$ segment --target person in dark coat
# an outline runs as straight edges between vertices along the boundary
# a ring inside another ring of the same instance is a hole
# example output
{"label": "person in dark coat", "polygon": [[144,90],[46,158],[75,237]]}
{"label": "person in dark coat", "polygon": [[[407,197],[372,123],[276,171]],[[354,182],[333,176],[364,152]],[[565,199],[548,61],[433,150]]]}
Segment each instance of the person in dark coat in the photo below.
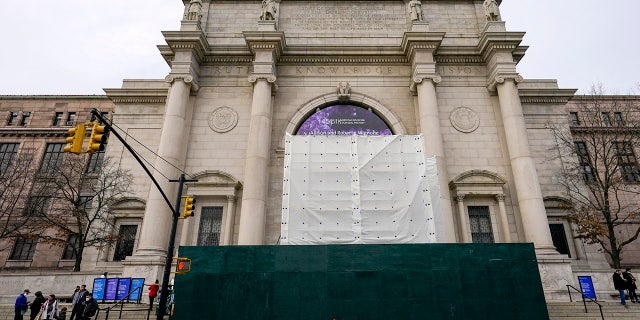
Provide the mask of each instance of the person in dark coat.
{"label": "person in dark coat", "polygon": [[41,291],[37,291],[36,293],[35,291],[35,296],[34,300],[30,303],[30,320],[34,320],[40,311],[42,305],[46,300]]}
{"label": "person in dark coat", "polygon": [[14,310],[15,314],[14,316],[14,320],[23,320],[23,313],[24,311],[25,313],[28,308],[28,301],[27,296],[30,292],[30,290],[29,289],[25,289],[16,299],[14,306]]}
{"label": "person in dark coat", "polygon": [[626,305],[625,296],[625,291],[627,288],[627,284],[625,279],[624,278],[620,269],[616,269],[616,270],[612,277],[614,284],[615,289],[619,291],[620,296],[622,305]]}
{"label": "person in dark coat", "polygon": [[86,296],[84,303],[84,309],[82,314],[80,318],[80,320],[90,320],[96,313],[99,307],[97,301],[93,298],[92,293],[88,292]]}
{"label": "person in dark coat", "polygon": [[81,285],[79,291],[74,294],[72,302],[72,309],[70,317],[70,320],[73,320],[76,316],[80,319],[83,311],[84,304],[83,303],[85,300],[86,296],[88,292],[86,289],[86,285]]}
{"label": "person in dark coat", "polygon": [[636,279],[631,272],[631,268],[626,268],[625,272],[622,273],[624,279],[626,280],[627,288],[631,302],[634,303],[640,302],[638,299],[636,292],[637,287],[636,283]]}

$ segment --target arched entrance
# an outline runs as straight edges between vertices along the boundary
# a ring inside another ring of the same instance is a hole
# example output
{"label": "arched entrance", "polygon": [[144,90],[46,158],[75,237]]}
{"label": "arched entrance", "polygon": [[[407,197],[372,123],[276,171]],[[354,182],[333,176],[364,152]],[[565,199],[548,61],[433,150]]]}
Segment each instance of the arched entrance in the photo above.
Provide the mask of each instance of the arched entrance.
{"label": "arched entrance", "polygon": [[[364,117],[373,124],[372,128],[378,128],[387,129],[391,132],[382,135],[403,135],[407,134],[407,130],[397,117],[387,108],[373,98],[357,93],[351,92],[349,102],[340,101],[337,93],[331,93],[319,96],[309,101],[302,106],[290,120],[282,134],[281,147],[283,147],[286,134],[297,135],[309,119],[322,121],[322,115],[328,120],[342,114],[342,110],[349,110],[354,111],[359,115]],[[366,126],[360,126],[362,132],[366,132]],[[321,112],[318,116],[314,117],[317,112]],[[357,131],[359,126],[352,127]],[[376,129],[372,129],[367,132],[372,132]],[[304,130],[309,133],[309,128]],[[344,130],[345,126],[339,129]]]}

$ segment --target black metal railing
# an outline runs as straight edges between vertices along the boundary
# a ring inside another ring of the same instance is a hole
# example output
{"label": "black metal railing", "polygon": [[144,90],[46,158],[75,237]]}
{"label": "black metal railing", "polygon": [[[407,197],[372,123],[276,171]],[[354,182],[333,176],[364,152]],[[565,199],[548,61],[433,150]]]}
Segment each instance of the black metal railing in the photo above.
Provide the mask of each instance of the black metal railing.
{"label": "black metal railing", "polygon": [[567,288],[571,302],[573,302],[571,290],[572,289],[581,295],[583,304],[584,305],[585,313],[588,313],[588,311],[586,303],[588,301],[596,304],[599,308],[600,313],[602,320],[605,320],[602,309],[602,305],[599,303],[594,299],[585,296],[583,292],[580,290],[571,285],[567,284]]}
{"label": "black metal railing", "polygon": [[124,309],[125,301],[129,301],[130,296],[134,293],[139,291],[140,297],[142,294],[142,287],[139,287],[129,292],[125,297],[124,297],[116,302],[112,305],[104,308],[99,308],[94,319],[98,320],[101,311],[105,312],[104,320],[109,320],[109,315],[111,311],[119,306],[119,310],[118,319],[122,319],[122,313],[130,311],[147,311],[147,315],[146,318],[149,319],[149,314],[151,310],[150,308],[130,308]]}

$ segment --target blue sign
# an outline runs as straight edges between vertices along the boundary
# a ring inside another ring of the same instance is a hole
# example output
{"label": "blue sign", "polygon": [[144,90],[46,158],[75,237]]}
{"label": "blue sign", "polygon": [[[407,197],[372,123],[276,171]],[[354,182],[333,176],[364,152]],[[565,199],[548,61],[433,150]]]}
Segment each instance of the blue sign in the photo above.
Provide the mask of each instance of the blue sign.
{"label": "blue sign", "polygon": [[108,278],[106,282],[106,286],[104,299],[107,300],[115,300],[118,286],[118,278]]}
{"label": "blue sign", "polygon": [[578,280],[580,285],[581,290],[585,298],[597,299],[596,298],[595,290],[594,288],[591,276],[578,276]]}
{"label": "blue sign", "polygon": [[143,278],[133,278],[131,281],[131,289],[130,287],[131,295],[129,296],[129,300],[137,301],[141,301],[140,300],[142,296],[142,292],[144,284],[145,279]]}
{"label": "blue sign", "polygon": [[131,278],[119,278],[117,287],[116,300],[126,299],[128,295],[130,290],[131,284]]}
{"label": "blue sign", "polygon": [[106,280],[108,279],[104,278],[95,278],[93,282],[93,287],[92,291],[93,295],[93,299],[100,300],[104,299]]}

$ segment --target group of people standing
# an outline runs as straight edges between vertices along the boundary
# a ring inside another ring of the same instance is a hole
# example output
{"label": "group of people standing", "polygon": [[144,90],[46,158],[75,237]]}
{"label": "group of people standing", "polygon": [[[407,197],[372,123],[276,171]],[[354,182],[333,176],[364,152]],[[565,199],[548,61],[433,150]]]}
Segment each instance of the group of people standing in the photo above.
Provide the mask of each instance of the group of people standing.
{"label": "group of people standing", "polygon": [[25,289],[16,299],[14,310],[15,311],[14,320],[23,320],[27,311],[30,310],[30,320],[54,320],[66,320],[66,314],[67,308],[65,307],[59,308],[58,302],[54,294],[50,294],[45,298],[40,290],[34,293],[35,297],[33,301],[28,302],[28,295],[31,293],[29,289]]}
{"label": "group of people standing", "polygon": [[625,272],[623,272],[618,268],[613,275],[613,280],[615,289],[619,291],[620,296],[622,305],[626,305],[626,299],[625,290],[628,291],[629,298],[632,303],[640,303],[640,301],[636,293],[637,286],[636,285],[636,279],[631,272],[631,268],[626,268]]}
{"label": "group of people standing", "polygon": [[[59,303],[54,294],[50,294],[45,298],[40,290],[34,293],[35,297],[33,301],[28,302],[28,295],[32,292],[26,288],[16,299],[14,310],[15,311],[14,320],[24,320],[24,315],[30,310],[29,320],[66,320],[67,307],[60,307]],[[69,320],[73,320],[75,316],[79,320],[88,320],[95,315],[98,309],[98,303],[93,298],[92,293],[88,292],[85,285],[77,286],[72,296],[72,312]]]}
{"label": "group of people standing", "polygon": [[69,320],[73,320],[75,316],[79,320],[88,320],[95,315],[98,309],[98,303],[93,297],[92,293],[86,290],[86,285],[80,285],[82,286],[77,286],[72,295],[72,310],[71,315]]}

